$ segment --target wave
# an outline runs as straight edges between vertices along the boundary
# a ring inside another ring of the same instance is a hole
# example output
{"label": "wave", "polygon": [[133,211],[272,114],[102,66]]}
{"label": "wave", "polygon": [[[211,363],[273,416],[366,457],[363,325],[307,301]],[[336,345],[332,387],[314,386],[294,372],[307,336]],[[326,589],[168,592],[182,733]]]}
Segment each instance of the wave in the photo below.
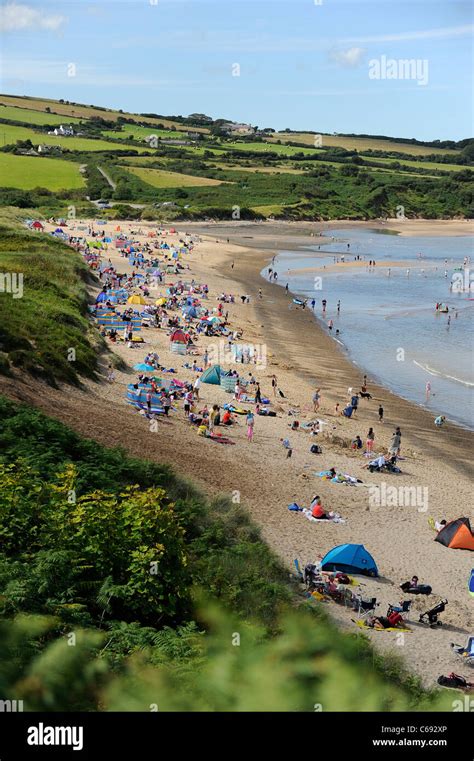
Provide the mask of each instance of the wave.
{"label": "wave", "polygon": [[448,379],[461,384],[467,387],[474,387],[474,382],[465,381],[465,380],[443,373],[428,366],[413,360],[413,363],[420,368],[432,375]]}

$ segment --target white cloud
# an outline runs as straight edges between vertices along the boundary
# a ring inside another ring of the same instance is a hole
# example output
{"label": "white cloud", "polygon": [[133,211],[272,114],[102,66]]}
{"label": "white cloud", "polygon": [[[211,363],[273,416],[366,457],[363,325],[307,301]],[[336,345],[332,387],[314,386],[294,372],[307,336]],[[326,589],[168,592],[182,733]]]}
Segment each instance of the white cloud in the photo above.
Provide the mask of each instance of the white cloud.
{"label": "white cloud", "polygon": [[333,50],[330,54],[330,59],[340,65],[351,68],[359,66],[362,62],[365,54],[365,49],[360,47],[352,47],[345,50]]}
{"label": "white cloud", "polygon": [[0,7],[0,30],[4,32],[20,31],[34,29],[42,29],[50,31],[56,31],[67,21],[66,17],[58,14],[53,15],[47,14],[40,10],[27,5],[19,4],[13,2]]}

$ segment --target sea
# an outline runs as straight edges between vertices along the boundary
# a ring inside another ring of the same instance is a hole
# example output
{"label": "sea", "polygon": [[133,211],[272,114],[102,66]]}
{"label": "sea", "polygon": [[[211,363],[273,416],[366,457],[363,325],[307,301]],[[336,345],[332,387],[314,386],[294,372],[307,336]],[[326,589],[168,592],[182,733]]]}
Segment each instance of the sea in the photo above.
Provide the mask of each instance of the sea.
{"label": "sea", "polygon": [[[315,299],[314,316],[368,378],[388,388],[396,394],[431,410],[434,417],[440,414],[463,427],[474,429],[474,352],[473,335],[474,297],[474,245],[471,236],[421,237],[402,237],[389,231],[344,229],[331,231],[316,238],[314,244],[295,251],[280,250],[272,267],[278,274],[278,284],[283,287],[287,284],[293,296],[308,299],[306,308],[311,309],[311,301]],[[268,267],[261,273],[268,278]],[[327,302],[325,312],[322,305],[323,299]],[[304,271],[318,266],[318,271]],[[333,324],[331,332],[328,326],[331,319]]]}

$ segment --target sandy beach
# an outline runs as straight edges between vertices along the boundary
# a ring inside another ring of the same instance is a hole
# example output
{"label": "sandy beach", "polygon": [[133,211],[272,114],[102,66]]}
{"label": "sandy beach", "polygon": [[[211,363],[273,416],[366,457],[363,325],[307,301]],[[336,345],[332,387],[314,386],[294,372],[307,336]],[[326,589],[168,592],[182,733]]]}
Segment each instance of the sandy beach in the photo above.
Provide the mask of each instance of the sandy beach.
{"label": "sandy beach", "polygon": [[[466,514],[471,495],[473,434],[453,425],[436,430],[432,414],[367,380],[372,400],[361,399],[355,420],[335,415],[335,403],[345,406],[349,388],[360,389],[363,374],[347,358],[307,310],[296,309],[289,294],[261,278],[259,272],[279,249],[314,243],[314,233],[347,226],[384,227],[404,235],[467,235],[473,226],[465,222],[391,221],[380,223],[345,222],[290,224],[283,223],[181,224],[178,229],[203,236],[185,262],[191,267],[185,278],[209,285],[209,306],[217,306],[220,294],[250,295],[250,304],[226,304],[230,326],[243,328],[242,342],[265,346],[266,365],[237,366],[246,375],[251,371],[260,383],[263,395],[274,401],[277,418],[256,417],[254,443],[246,442],[244,419],[229,432],[236,446],[222,446],[200,437],[185,419],[181,404],[169,420],[159,420],[157,432],[151,431],[146,420],[125,403],[125,388],[138,374],[131,369],[150,350],[158,352],[162,365],[176,367],[180,379],[192,381],[196,374],[182,367],[187,358],[170,353],[165,329],[144,329],[145,345],[128,349],[123,343],[112,348],[127,364],[126,371],[117,371],[115,383],[86,383],[82,389],[56,389],[18,375],[13,380],[2,378],[2,393],[33,404],[91,438],[109,446],[120,445],[136,456],[168,462],[211,494],[226,493],[236,496],[262,530],[264,538],[290,569],[296,557],[303,565],[320,557],[335,545],[351,542],[364,544],[378,563],[380,579],[360,579],[362,594],[379,600],[378,613],[385,615],[388,603],[396,603],[404,596],[398,586],[415,575],[434,588],[432,597],[414,597],[409,633],[368,632],[376,647],[399,654],[427,685],[433,685],[439,675],[455,671],[472,678],[472,673],[451,653],[450,642],[464,643],[474,627],[473,603],[467,592],[467,581],[474,559],[471,552],[449,549],[434,541],[435,533],[428,525],[428,517],[453,519]],[[402,428],[402,475],[371,474],[363,467],[368,460],[349,446],[358,433],[364,442],[370,425],[375,430],[375,454],[386,450],[396,425]],[[368,496],[370,485],[427,487],[427,505],[373,507]],[[286,508],[293,501],[308,508],[312,494],[320,494],[325,508],[340,513],[345,523],[313,523]],[[449,603],[438,630],[417,624],[418,614],[445,597]],[[314,474],[332,467],[363,480],[355,487],[323,481]],[[202,384],[200,391],[201,404],[222,404],[231,399],[219,386]],[[320,603],[348,630],[359,631],[351,621],[351,611],[332,603]],[[295,418],[301,423],[321,419],[323,432],[314,438],[303,430],[291,431],[289,426]],[[106,253],[120,273],[131,269],[111,245]],[[143,235],[133,237],[145,241],[152,224],[123,222],[122,230],[143,230]],[[275,375],[286,398],[272,398],[271,375]],[[311,407],[314,389],[321,388],[321,406],[316,414]],[[294,455],[288,459],[280,440],[289,437]],[[199,338],[199,353],[217,339]],[[308,451],[315,440],[324,451],[317,456]],[[381,402],[385,410],[384,425],[379,424],[377,410]],[[104,379],[110,355],[101,358]],[[164,291],[164,286],[151,293],[154,298]]]}

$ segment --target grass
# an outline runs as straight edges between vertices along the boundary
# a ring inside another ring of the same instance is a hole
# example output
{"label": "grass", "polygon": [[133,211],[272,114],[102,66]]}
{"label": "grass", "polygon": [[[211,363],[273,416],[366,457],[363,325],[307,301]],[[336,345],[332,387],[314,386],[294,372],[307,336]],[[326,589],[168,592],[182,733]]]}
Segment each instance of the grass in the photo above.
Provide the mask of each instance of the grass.
{"label": "grass", "polygon": [[189,175],[161,170],[127,166],[127,171],[137,176],[142,180],[152,186],[158,188],[178,188],[183,187],[214,186],[221,185],[223,181],[208,178]]}
{"label": "grass", "polygon": [[[189,129],[189,127],[168,119],[145,117],[138,115],[111,109],[104,109],[81,104],[61,103],[58,101],[50,99],[19,96],[0,95],[0,102],[6,105],[40,111],[45,111],[47,106],[56,114],[83,119],[88,119],[94,117],[98,117],[106,120],[115,121],[120,117],[132,119],[138,122],[146,121],[155,124],[161,124],[166,127],[181,129]],[[192,131],[208,132],[207,128],[197,128],[192,127]]]}
{"label": "grass", "polygon": [[270,174],[305,174],[304,170],[279,165],[277,166],[257,166],[253,167],[240,165],[229,165],[221,163],[207,165],[211,168],[221,169],[228,172],[244,172]]}
{"label": "grass", "polygon": [[317,151],[321,154],[321,149],[315,148],[296,147],[267,142],[247,142],[233,141],[223,143],[224,146],[230,150],[235,150],[259,153],[274,153],[285,156],[292,156],[299,153],[309,155]]}
{"label": "grass", "polygon": [[147,152],[148,148],[143,148],[131,145],[108,142],[104,140],[91,138],[79,137],[59,137],[47,134],[45,131],[37,131],[24,127],[0,123],[0,146],[10,145],[19,140],[23,141],[30,140],[35,147],[41,144],[56,146],[73,151],[87,152],[123,150],[128,148],[140,152]]}
{"label": "grass", "polygon": [[116,139],[128,140],[132,135],[134,139],[142,140],[147,137],[154,135],[164,140],[167,139],[186,139],[186,132],[174,130],[170,130],[154,129],[150,127],[137,125],[123,124],[122,126],[122,130],[118,132],[114,131],[104,131],[102,135]]}
{"label": "grass", "polygon": [[[446,154],[458,155],[458,152],[450,149],[439,149],[380,139],[372,138],[365,138],[325,135],[321,135],[322,143],[322,148],[329,147],[339,147],[348,150],[355,150],[359,151],[372,150],[393,151],[415,155]],[[296,142],[314,146],[315,134],[302,132],[300,133],[275,133],[274,137],[267,139],[273,144],[273,140],[280,140],[283,142]]]}
{"label": "grass", "polygon": [[53,191],[68,189],[78,189],[85,186],[85,181],[80,171],[79,164],[61,159],[40,157],[18,156],[7,153],[0,153],[0,175],[3,186],[27,190],[39,187],[43,187]]}
{"label": "grass", "polygon": [[86,315],[88,301],[86,281],[90,276],[88,269],[77,252],[49,235],[33,232],[18,226],[18,221],[4,211],[0,215],[0,273],[23,275],[23,295],[19,298],[13,298],[13,294],[6,291],[0,293],[0,348],[1,366],[8,371],[9,364],[19,367],[54,384],[58,381],[78,383],[80,374],[95,378],[96,364],[96,353],[92,345],[92,330]]}
{"label": "grass", "polygon": [[82,122],[79,118],[70,117],[66,119],[62,116],[34,110],[12,106],[8,106],[0,105],[0,119],[4,119],[22,122],[33,125],[58,125],[66,123],[69,124],[78,124]]}

